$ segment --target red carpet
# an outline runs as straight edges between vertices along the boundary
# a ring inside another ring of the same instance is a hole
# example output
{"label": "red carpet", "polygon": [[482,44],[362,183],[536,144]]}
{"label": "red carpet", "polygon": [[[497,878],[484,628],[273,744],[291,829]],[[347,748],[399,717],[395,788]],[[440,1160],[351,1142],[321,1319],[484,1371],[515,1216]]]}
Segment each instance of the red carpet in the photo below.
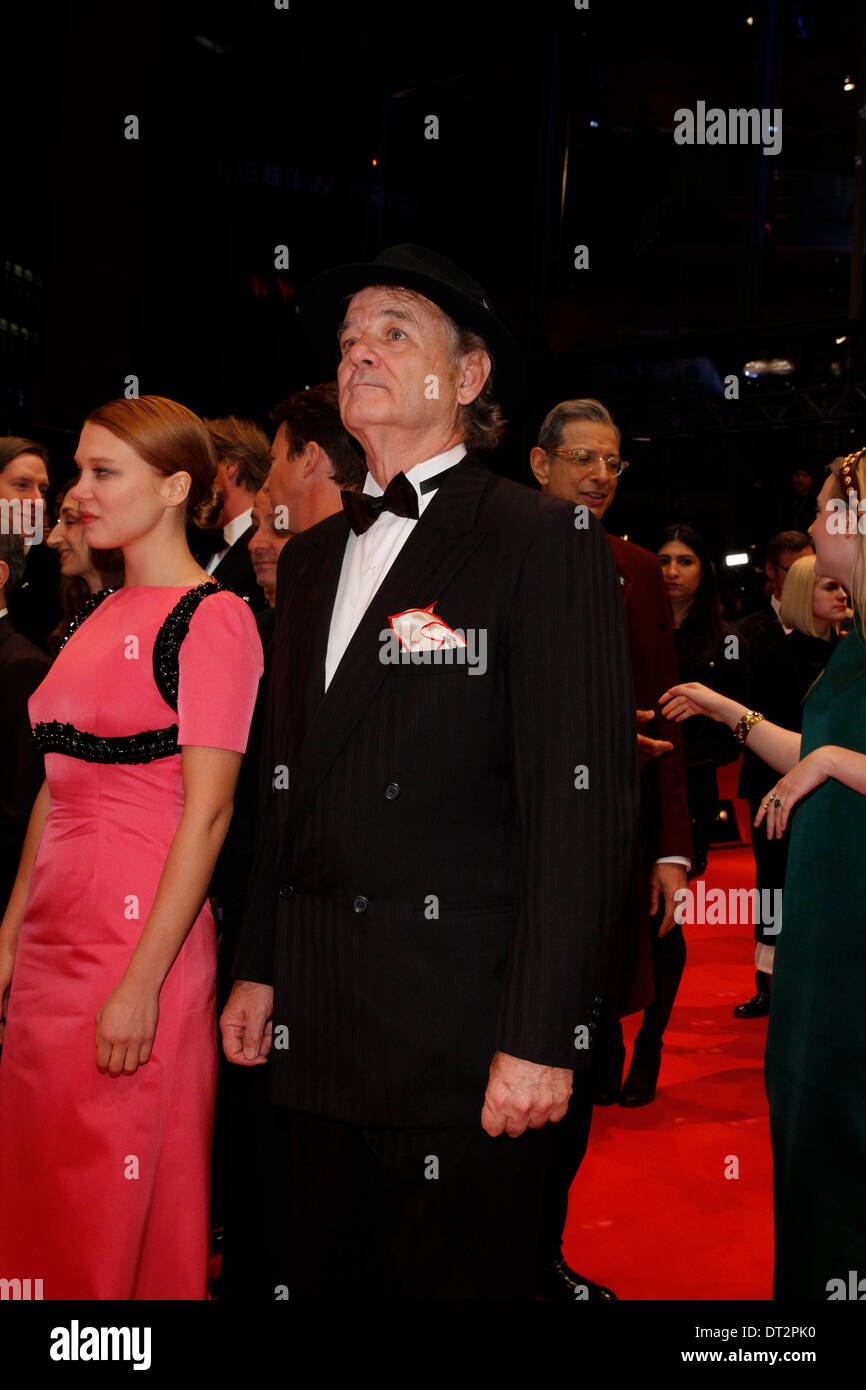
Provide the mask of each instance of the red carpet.
{"label": "red carpet", "polygon": [[[596,1107],[588,1151],[572,1189],[564,1242],[564,1255],[573,1268],[628,1300],[770,1299],[772,1283],[772,1165],[762,1065],[767,1020],[737,1021],[731,1008],[754,994],[754,942],[751,926],[695,926],[685,927],[689,958],[668,1028],[655,1102],[644,1108]],[[754,887],[754,862],[749,847],[712,850],[706,876],[707,890]],[[737,766],[719,771],[720,794],[732,797]],[[628,1061],[640,1014],[624,1021]],[[748,836],[748,807],[737,802],[738,824]],[[735,1169],[731,1157],[738,1159],[739,1177],[724,1176]]]}

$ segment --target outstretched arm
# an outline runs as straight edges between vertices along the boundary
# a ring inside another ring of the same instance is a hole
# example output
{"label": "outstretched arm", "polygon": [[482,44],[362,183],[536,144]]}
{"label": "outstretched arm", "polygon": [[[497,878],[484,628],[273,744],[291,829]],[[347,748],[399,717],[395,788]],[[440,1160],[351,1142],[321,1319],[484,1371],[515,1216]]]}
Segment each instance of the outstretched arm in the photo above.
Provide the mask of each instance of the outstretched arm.
{"label": "outstretched arm", "polygon": [[[664,692],[659,702],[666,717],[679,722],[695,714],[702,714],[718,722],[724,723],[733,731],[740,718],[748,712],[748,707],[696,682],[676,685]],[[777,771],[786,773],[799,761],[801,740],[799,733],[782,728],[764,719],[752,727],[746,738],[746,746]]]}

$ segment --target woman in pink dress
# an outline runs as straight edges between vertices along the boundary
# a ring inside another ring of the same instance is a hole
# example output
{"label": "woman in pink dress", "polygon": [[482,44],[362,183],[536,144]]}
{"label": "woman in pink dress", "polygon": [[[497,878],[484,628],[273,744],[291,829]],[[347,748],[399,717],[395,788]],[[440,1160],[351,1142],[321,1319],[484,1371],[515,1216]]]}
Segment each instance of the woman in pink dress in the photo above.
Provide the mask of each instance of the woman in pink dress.
{"label": "woman in pink dress", "polygon": [[82,607],[49,674],[28,703],[37,743],[45,753],[46,780],[35,803],[14,889],[0,928],[0,990],[6,1021],[0,1072],[0,1278],[41,1279],[44,1299],[206,1299],[210,1146],[217,1056],[215,1009],[215,928],[205,894],[228,824],[263,661],[254,617],[242,600],[213,582],[189,553],[184,523],[211,502],[216,469],[211,440],[201,421],[181,405],[156,396],[113,402],[93,413],[84,424],[76,456],[80,477],[71,494],[80,507],[89,546],[123,550],[125,585],[96,593]]}

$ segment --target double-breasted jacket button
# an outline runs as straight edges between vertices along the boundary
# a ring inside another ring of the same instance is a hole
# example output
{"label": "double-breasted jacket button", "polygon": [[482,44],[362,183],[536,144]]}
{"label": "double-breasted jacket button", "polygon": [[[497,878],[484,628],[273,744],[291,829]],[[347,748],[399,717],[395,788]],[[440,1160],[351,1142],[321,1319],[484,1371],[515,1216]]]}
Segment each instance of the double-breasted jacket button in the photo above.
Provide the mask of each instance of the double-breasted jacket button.
{"label": "double-breasted jacket button", "polygon": [[368,899],[364,895],[359,895],[354,898],[353,904],[353,908],[356,913],[360,914],[366,911],[369,905]]}
{"label": "double-breasted jacket button", "polygon": [[278,894],[281,899],[289,899],[293,897],[295,892],[294,885],[290,884],[283,884],[279,886]]}
{"label": "double-breasted jacket button", "polygon": [[388,800],[394,800],[400,795],[401,789],[398,783],[394,782],[390,782],[386,787],[384,792],[385,796]]}

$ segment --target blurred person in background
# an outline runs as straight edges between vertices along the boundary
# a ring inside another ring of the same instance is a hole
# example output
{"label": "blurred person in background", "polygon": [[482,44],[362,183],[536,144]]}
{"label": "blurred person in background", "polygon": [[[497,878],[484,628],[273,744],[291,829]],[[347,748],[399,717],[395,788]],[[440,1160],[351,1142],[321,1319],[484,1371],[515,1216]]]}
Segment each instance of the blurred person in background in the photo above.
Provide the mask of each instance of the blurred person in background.
{"label": "blurred person in background", "polygon": [[[789,639],[793,630],[781,620],[781,597],[787,575],[797,560],[815,555],[811,537],[805,531],[780,531],[771,537],[766,546],[765,571],[770,591],[768,604],[736,623],[736,630],[747,640],[750,672],[762,670],[771,671],[781,645]],[[751,823],[774,780],[774,771],[747,746],[743,749],[737,794],[748,802]],[[784,882],[787,853],[785,846],[778,840],[752,834],[752,851],[755,862],[757,888],[771,890],[781,887]],[[752,999],[736,1006],[738,1017],[745,1018],[765,1016],[769,1006],[769,973],[759,966],[757,970],[756,993]],[[772,943],[764,932],[764,945]]]}
{"label": "blurred person in background", "polygon": [[86,599],[103,589],[118,587],[124,583],[123,554],[119,549],[100,551],[91,549],[88,544],[78,502],[69,495],[78,480],[70,479],[58,491],[55,501],[56,522],[46,537],[46,545],[57,553],[60,569],[58,596],[62,612],[61,621],[49,636],[46,645],[51,656],[56,655],[68,624]]}
{"label": "blurred person in background", "polygon": [[44,778],[44,762],[32,740],[27,701],[49,670],[50,660],[45,652],[17,631],[8,609],[9,602],[23,580],[26,562],[24,538],[19,534],[0,529],[0,920],[4,913],[15,878],[33,803]]}
{"label": "blurred person in background", "polygon": [[203,538],[197,537],[193,548],[207,571],[222,585],[243,597],[255,613],[266,607],[266,599],[256,580],[249,552],[249,542],[252,532],[252,510],[254,498],[266,479],[270,466],[269,442],[263,430],[254,422],[230,415],[205,421],[217,455],[217,486],[220,502],[218,513],[209,523],[210,535],[205,538],[210,554],[198,548]]}
{"label": "blurred person in background", "polygon": [[[11,436],[0,439],[0,524],[16,529],[24,522],[22,533],[25,541],[26,561],[24,577],[10,598],[10,614],[19,632],[41,647],[61,616],[57,595],[58,569],[56,557],[41,543],[49,527],[46,505],[50,484],[48,471],[49,455],[45,447],[27,438]],[[2,520],[4,516],[12,517],[11,522]],[[14,519],[16,511],[20,514],[18,522]]]}
{"label": "blurred person in background", "polygon": [[[832,654],[849,603],[845,588],[838,580],[817,575],[815,556],[810,553],[793,563],[787,573],[781,596],[780,620],[790,632],[784,641],[751,653],[747,698],[752,706],[781,727],[798,731],[802,728],[803,701]],[[741,1019],[765,1017],[769,1011],[775,945],[778,933],[755,922],[756,993],[751,999],[733,1008],[734,1016]],[[788,855],[788,837],[767,842],[767,836],[755,834],[756,887],[759,893],[783,889]],[[755,804],[752,820],[759,809]]]}
{"label": "blurred person in background", "polygon": [[[674,640],[680,681],[698,680],[735,698],[745,693],[747,677],[747,648],[733,627],[723,619],[714,567],[704,539],[693,527],[679,523],[663,530],[656,551],[673,616]],[[738,758],[740,748],[725,730],[714,728],[710,720],[694,720],[683,727],[689,809],[695,854],[691,876],[698,877],[705,871],[718,811],[717,768]]]}
{"label": "blurred person in background", "polygon": [[817,498],[819,488],[810,468],[800,463],[791,472],[789,482],[783,493],[776,516],[776,531],[794,530],[802,532],[806,531],[814,518]]}

